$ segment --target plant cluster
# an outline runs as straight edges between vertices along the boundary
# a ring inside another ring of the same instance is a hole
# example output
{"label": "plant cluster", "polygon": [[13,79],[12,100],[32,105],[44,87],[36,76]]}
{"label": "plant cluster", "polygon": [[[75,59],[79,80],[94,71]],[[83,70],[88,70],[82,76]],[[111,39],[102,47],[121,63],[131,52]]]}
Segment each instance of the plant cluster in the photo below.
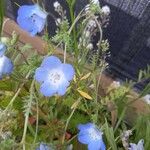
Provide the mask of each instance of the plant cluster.
{"label": "plant cluster", "polygon": [[[135,83],[131,82],[127,82],[122,85],[115,81],[107,87],[102,86],[103,82],[102,80],[104,71],[109,65],[106,61],[106,57],[110,57],[109,48],[109,44],[107,39],[103,39],[103,28],[106,28],[109,23],[110,15],[110,8],[106,6],[101,7],[98,0],[90,0],[88,4],[76,15],[75,8],[76,0],[66,0],[70,14],[69,19],[66,15],[66,11],[58,1],[54,2],[54,9],[58,14],[59,17],[55,17],[56,27],[57,25],[56,35],[52,37],[48,36],[47,30],[44,31],[43,39],[46,43],[45,49],[48,53],[44,56],[39,55],[30,44],[20,45],[19,40],[19,36],[14,31],[11,37],[7,38],[1,35],[0,42],[0,132],[0,149],[4,150],[79,150],[85,149],[92,150],[145,150],[149,150],[150,144],[149,140],[150,134],[149,126],[150,122],[149,112],[146,114],[139,114],[130,121],[128,112],[134,112],[131,105],[140,98],[146,96],[147,98],[150,90],[150,84],[147,85],[144,90],[137,95],[132,96],[131,91]],[[45,11],[38,1],[32,5],[19,6],[18,13],[17,22],[19,26],[33,37],[42,31],[46,25],[47,16],[51,14]],[[149,77],[149,67],[148,69],[140,72],[138,83],[145,77]],[[59,46],[63,51],[63,55],[55,56],[55,51]],[[2,11],[0,19],[3,22],[3,13]],[[0,12],[5,7],[1,5]],[[95,38],[96,36],[100,38],[96,42]],[[2,30],[2,22],[0,28]]]}

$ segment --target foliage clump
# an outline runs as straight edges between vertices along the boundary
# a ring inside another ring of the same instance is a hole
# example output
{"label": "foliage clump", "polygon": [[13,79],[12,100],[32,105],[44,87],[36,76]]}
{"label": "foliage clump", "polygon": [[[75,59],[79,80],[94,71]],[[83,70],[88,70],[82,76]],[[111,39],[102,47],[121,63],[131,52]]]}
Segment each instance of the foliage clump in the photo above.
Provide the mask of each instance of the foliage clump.
{"label": "foliage clump", "polygon": [[[5,55],[9,56],[13,63],[14,67],[12,74],[8,77],[7,73],[0,81],[0,147],[3,150],[9,150],[13,149],[18,150],[33,150],[39,147],[44,147],[46,143],[49,148],[58,150],[87,149],[77,141],[77,137],[81,143],[86,143],[89,148],[92,144],[96,145],[94,140],[98,138],[103,144],[103,148],[117,150],[128,150],[132,145],[137,146],[142,146],[144,140],[145,149],[149,150],[149,138],[150,132],[148,125],[150,124],[149,111],[148,115],[140,114],[136,117],[132,114],[128,115],[128,112],[134,112],[132,104],[142,97],[149,93],[150,89],[150,83],[138,96],[130,92],[135,83],[126,82],[122,86],[120,82],[114,82],[108,86],[104,86],[103,73],[109,65],[106,61],[106,57],[110,57],[109,46],[109,41],[103,38],[103,29],[108,26],[110,17],[110,10],[108,6],[101,7],[98,0],[92,0],[76,15],[75,10],[76,0],[66,0],[71,17],[67,19],[66,12],[57,0],[54,4],[54,9],[59,17],[55,19],[57,28],[56,33],[53,37],[49,37],[48,33],[43,34],[43,39],[46,43],[45,48],[47,52],[46,56],[42,56],[35,52],[32,46],[28,44],[19,45],[19,36],[14,31],[10,38],[1,37],[1,42],[7,45],[7,50]],[[60,52],[59,58],[53,59],[58,63],[51,63],[45,59],[55,57],[49,55],[55,55],[55,51],[58,47],[63,50],[63,54]],[[149,77],[149,66],[148,69],[140,72],[138,82]],[[33,21],[32,24],[36,25],[36,21],[40,18],[36,12],[29,17],[27,21]],[[82,129],[86,129],[87,136],[91,139],[87,139],[79,133],[86,131]],[[46,95],[47,90],[51,91],[54,90],[50,95]],[[66,65],[71,64],[72,70]],[[42,89],[45,83],[47,88]],[[95,37],[99,37],[96,42]],[[91,142],[82,142],[88,140]],[[3,20],[3,15],[0,19]],[[47,76],[46,72],[50,73]],[[138,143],[137,145],[132,143]]]}

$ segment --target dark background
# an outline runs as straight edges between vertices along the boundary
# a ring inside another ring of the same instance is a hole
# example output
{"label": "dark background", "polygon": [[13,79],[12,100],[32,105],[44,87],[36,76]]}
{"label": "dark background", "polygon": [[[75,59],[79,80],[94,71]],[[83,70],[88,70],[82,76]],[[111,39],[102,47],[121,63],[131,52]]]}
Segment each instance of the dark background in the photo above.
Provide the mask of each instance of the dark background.
{"label": "dark background", "polygon": [[[104,31],[104,38],[109,40],[110,44],[111,57],[108,61],[110,66],[107,71],[112,75],[122,80],[131,79],[135,81],[137,80],[138,74],[140,69],[145,69],[148,64],[150,65],[150,5],[149,0],[132,0],[129,4],[129,0],[102,0],[100,5],[109,5],[111,9],[111,16],[109,25]],[[6,15],[11,18],[15,20],[17,15],[18,6],[14,2],[18,3],[20,5],[28,4],[32,4],[31,0],[7,0],[7,8]],[[50,16],[48,18],[48,30],[50,35],[55,34],[55,30],[56,28],[54,18]],[[43,0],[45,5],[45,9],[55,15],[57,15],[54,11],[53,4],[56,0]],[[83,8],[88,1],[89,0],[77,0],[76,9],[77,12]],[[150,79],[149,79],[137,85],[138,89],[142,89],[146,83],[150,82]],[[67,5],[64,0],[58,0],[65,9],[67,10]]]}

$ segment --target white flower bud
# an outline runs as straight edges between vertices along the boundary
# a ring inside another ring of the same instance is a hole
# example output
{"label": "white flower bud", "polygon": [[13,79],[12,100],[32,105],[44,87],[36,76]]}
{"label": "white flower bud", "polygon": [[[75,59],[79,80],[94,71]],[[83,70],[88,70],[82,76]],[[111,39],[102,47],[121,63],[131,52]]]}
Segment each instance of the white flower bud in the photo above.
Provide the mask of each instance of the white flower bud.
{"label": "white flower bud", "polygon": [[90,32],[88,31],[85,32],[85,36],[87,39],[90,35]]}
{"label": "white flower bud", "polygon": [[91,84],[89,87],[89,88],[94,89],[95,88],[94,84]]}
{"label": "white flower bud", "polygon": [[92,0],[91,2],[94,4],[99,4],[99,0]]}
{"label": "white flower bud", "polygon": [[96,27],[96,22],[93,20],[89,20],[88,25],[90,27],[94,27],[92,26]]}
{"label": "white flower bud", "polygon": [[101,10],[102,12],[103,13],[107,15],[111,14],[110,13],[110,9],[109,6],[105,5],[106,6],[103,6]]}
{"label": "white flower bud", "polygon": [[82,38],[80,36],[79,40],[80,44],[82,42]]}
{"label": "white flower bud", "polygon": [[83,39],[82,44],[85,48],[86,44],[87,46],[86,39]]}
{"label": "white flower bud", "polygon": [[88,13],[89,13],[90,7],[90,5],[88,3],[85,7],[85,12]]}
{"label": "white flower bud", "polygon": [[56,23],[57,27],[61,22],[61,19],[59,18],[56,19]]}
{"label": "white flower bud", "polygon": [[119,88],[121,84],[120,83],[119,81],[113,81],[112,86],[115,88]]}
{"label": "white flower bud", "polygon": [[148,94],[143,97],[143,98],[146,103],[150,105],[150,94]]}
{"label": "white flower bud", "polygon": [[60,8],[60,3],[57,1],[56,0],[53,4],[53,5],[56,10],[59,6]]}
{"label": "white flower bud", "polygon": [[90,50],[94,49],[93,48],[93,44],[91,43],[89,43],[86,48]]}

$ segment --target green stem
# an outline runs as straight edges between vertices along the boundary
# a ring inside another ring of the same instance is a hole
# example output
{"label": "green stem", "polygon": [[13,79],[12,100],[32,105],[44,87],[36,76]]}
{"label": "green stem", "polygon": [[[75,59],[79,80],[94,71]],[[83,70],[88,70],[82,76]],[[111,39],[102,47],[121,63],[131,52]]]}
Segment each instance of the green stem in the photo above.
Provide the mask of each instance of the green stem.
{"label": "green stem", "polygon": [[98,27],[100,34],[100,38],[99,36],[100,40],[100,44],[102,42],[103,34],[102,28],[100,24],[95,16],[93,16],[94,19]]}
{"label": "green stem", "polygon": [[127,109],[127,107],[124,107],[124,108],[118,121],[115,127],[114,132],[115,133],[119,126],[124,117],[125,113]]}
{"label": "green stem", "polygon": [[29,117],[30,112],[32,104],[33,96],[34,86],[35,80],[33,80],[31,85],[30,92],[30,96],[28,105],[29,107],[25,115],[25,121],[24,126],[24,130],[21,142],[23,145],[23,150],[25,150],[25,142],[27,130]]}
{"label": "green stem", "polygon": [[19,7],[21,6],[17,3],[15,2],[14,2],[15,5]]}
{"label": "green stem", "polygon": [[[104,68],[102,63],[102,66],[101,71],[100,71],[98,80],[96,88],[96,97],[95,102],[97,106],[98,104],[98,99],[99,87],[100,83],[103,70]],[[98,119],[99,107],[96,107],[96,123]],[[97,77],[95,78],[96,80],[97,82]]]}
{"label": "green stem", "polygon": [[38,100],[36,96],[35,95],[34,93],[35,98],[36,102],[36,107],[37,111],[36,120],[36,129],[35,133],[34,142],[33,143],[37,142],[36,141],[37,136],[38,132],[38,127],[39,115],[38,102]]}
{"label": "green stem", "polygon": [[74,113],[77,108],[77,106],[78,106],[80,102],[80,97],[77,101],[77,105],[74,107],[70,115],[67,120],[65,127],[64,136],[63,134],[62,143],[63,145],[65,140],[65,135],[70,121]]}
{"label": "green stem", "polygon": [[64,65],[66,62],[66,57],[67,45],[65,43],[64,55]]}
{"label": "green stem", "polygon": [[[74,41],[73,45],[76,57],[77,55],[78,57],[78,50],[77,52],[78,45],[77,44],[77,40],[76,27],[74,26],[72,31],[73,35],[72,33],[73,37],[73,41]],[[69,10],[71,19],[71,24],[73,24],[75,20],[74,10],[74,6],[70,5],[72,6],[69,6]]]}
{"label": "green stem", "polygon": [[4,0],[0,0],[0,36],[1,38],[1,34],[3,26],[4,13],[5,1]]}
{"label": "green stem", "polygon": [[[96,88],[96,100],[95,101],[97,105],[98,103],[98,93],[100,92],[98,92],[101,79],[102,73],[104,69],[104,64],[102,59],[102,67],[99,74],[98,82]],[[103,35],[102,29],[95,16],[93,17],[99,29],[100,35],[100,43],[101,43]],[[96,111],[96,118],[97,116],[96,122],[98,119],[98,115],[99,109],[97,106]],[[98,52],[98,58],[100,54],[100,49]],[[98,60],[97,61],[98,63]],[[97,81],[97,78],[96,79]]]}
{"label": "green stem", "polygon": [[70,121],[76,109],[77,108],[74,108],[69,117],[67,120],[64,133],[62,141],[62,144],[64,144],[65,139],[65,135]]}

